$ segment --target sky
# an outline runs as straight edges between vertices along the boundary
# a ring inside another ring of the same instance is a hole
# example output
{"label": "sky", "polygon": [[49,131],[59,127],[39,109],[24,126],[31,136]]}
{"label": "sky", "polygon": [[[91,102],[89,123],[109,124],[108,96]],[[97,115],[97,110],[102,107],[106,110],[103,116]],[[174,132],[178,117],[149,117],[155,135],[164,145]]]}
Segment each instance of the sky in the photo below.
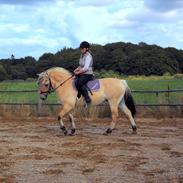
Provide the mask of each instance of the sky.
{"label": "sky", "polygon": [[99,0],[30,0],[0,0],[0,58],[10,58],[12,54],[17,58],[32,56],[37,59],[44,53],[55,53],[65,47],[78,48],[80,43],[85,40],[91,43],[104,45],[108,43],[119,42],[130,42],[136,44],[140,42],[144,42],[148,44],[155,44],[164,47],[174,47],[178,49],[183,49],[183,0]]}

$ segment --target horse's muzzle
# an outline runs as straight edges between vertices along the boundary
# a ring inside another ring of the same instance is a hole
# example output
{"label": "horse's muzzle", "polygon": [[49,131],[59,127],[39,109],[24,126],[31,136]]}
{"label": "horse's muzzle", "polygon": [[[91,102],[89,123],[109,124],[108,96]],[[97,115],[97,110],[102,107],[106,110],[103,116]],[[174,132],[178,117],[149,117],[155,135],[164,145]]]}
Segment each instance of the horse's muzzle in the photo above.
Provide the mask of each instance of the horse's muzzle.
{"label": "horse's muzzle", "polygon": [[47,93],[43,93],[41,94],[40,95],[40,99],[42,100],[46,100],[48,94]]}

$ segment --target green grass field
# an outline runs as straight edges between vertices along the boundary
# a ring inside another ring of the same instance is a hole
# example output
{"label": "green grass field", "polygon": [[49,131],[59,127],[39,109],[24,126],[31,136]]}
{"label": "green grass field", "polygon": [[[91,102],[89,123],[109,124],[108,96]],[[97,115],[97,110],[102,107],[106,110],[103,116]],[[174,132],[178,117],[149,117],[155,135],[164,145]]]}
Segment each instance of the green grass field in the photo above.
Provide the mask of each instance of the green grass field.
{"label": "green grass field", "polygon": [[[128,77],[124,79],[126,79],[129,86],[130,86],[131,90],[158,90],[177,89],[183,89],[183,76],[178,78],[171,76],[163,77],[165,76],[159,77],[140,77],[134,76],[132,77]],[[169,93],[162,93],[157,95],[155,94],[137,93],[133,92],[133,95],[135,100],[137,104],[152,104],[173,103],[171,104],[178,103],[183,103],[183,92]],[[35,92],[0,92],[0,103],[37,103],[38,99],[38,95],[37,91]],[[18,82],[12,81],[14,82],[1,82],[0,85],[0,91],[5,91],[26,90],[37,90],[37,85],[36,81],[27,82],[29,81],[21,82],[16,81]],[[46,103],[58,103],[57,99],[54,93],[50,95],[49,95]]]}
{"label": "green grass field", "polygon": [[[152,79],[138,80],[139,79],[133,80],[129,80],[127,79],[128,84],[132,90],[156,90],[154,91],[158,90],[179,89],[183,89],[183,79],[161,79],[157,80]],[[165,104],[169,103],[174,104],[179,103],[183,103],[183,92],[161,93],[158,94],[158,95],[155,93],[135,93],[134,91],[133,95],[135,99],[136,103],[141,104]]]}
{"label": "green grass field", "polygon": [[[38,98],[37,85],[36,81],[28,82],[18,82],[12,81],[14,82],[1,82],[0,85],[0,91],[16,91],[37,90],[34,92],[0,92],[0,103],[36,103],[38,102]],[[47,102],[48,103],[57,103],[57,99],[54,93],[50,95],[49,96]]]}

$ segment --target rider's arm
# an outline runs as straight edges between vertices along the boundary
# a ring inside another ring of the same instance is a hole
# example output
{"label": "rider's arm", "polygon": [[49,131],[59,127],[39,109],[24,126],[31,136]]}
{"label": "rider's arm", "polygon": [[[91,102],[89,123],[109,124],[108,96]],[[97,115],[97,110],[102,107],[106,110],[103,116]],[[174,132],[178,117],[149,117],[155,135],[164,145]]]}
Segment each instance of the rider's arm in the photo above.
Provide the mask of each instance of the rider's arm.
{"label": "rider's arm", "polygon": [[77,75],[85,72],[89,69],[90,64],[92,60],[93,59],[89,56],[88,55],[85,59],[85,62],[84,67],[80,68],[82,67],[77,67],[79,68],[75,69],[74,73]]}

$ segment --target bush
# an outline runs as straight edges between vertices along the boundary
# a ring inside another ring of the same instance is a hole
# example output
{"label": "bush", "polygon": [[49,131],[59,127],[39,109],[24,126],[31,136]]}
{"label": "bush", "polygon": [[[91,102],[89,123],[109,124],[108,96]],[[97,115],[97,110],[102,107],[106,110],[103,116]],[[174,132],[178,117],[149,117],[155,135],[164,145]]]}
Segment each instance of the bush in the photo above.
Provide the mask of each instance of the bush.
{"label": "bush", "polygon": [[176,79],[183,79],[183,74],[177,73],[179,74],[175,74],[173,77]]}
{"label": "bush", "polygon": [[100,72],[96,72],[98,71],[94,72],[96,78],[111,78],[109,77],[116,78],[121,78],[121,75],[117,72],[115,72],[111,70],[105,71],[107,70],[101,70]]}

